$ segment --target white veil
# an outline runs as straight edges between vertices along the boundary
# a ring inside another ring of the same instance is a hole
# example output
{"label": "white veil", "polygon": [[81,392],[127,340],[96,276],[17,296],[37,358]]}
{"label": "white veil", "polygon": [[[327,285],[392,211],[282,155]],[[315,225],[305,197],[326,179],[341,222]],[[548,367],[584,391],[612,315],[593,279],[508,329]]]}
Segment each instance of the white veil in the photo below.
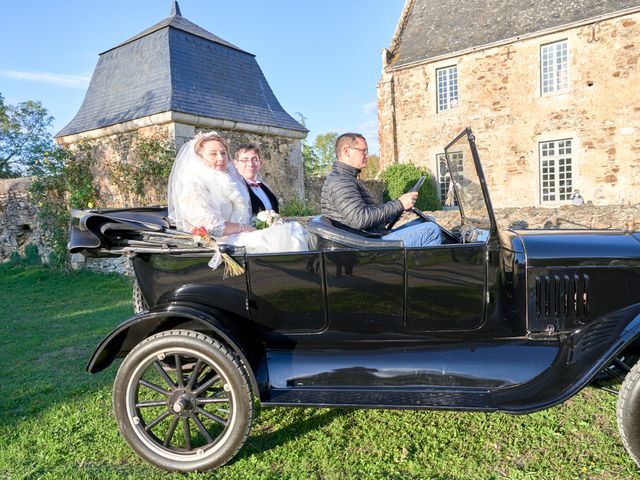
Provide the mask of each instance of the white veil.
{"label": "white veil", "polygon": [[203,226],[219,235],[220,225],[227,221],[249,224],[251,216],[251,211],[249,193],[243,180],[229,159],[227,166],[227,173],[216,170],[206,165],[199,155],[195,151],[195,145],[200,136],[197,137],[183,145],[177,155],[169,178],[168,193],[168,210],[169,216],[175,223],[178,230],[189,231],[194,227]]}

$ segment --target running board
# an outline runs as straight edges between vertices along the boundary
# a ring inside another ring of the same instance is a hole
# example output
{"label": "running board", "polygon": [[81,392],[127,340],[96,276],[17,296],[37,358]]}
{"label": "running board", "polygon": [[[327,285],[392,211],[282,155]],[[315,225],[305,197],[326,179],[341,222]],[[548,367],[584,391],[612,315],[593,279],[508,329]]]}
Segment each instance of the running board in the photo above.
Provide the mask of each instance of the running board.
{"label": "running board", "polygon": [[397,389],[380,388],[376,389],[312,388],[302,388],[298,387],[289,389],[269,389],[261,403],[265,406],[302,406],[325,407],[346,407],[392,409],[447,409],[493,411],[497,410],[489,392],[485,390],[470,389],[466,390],[409,388]]}

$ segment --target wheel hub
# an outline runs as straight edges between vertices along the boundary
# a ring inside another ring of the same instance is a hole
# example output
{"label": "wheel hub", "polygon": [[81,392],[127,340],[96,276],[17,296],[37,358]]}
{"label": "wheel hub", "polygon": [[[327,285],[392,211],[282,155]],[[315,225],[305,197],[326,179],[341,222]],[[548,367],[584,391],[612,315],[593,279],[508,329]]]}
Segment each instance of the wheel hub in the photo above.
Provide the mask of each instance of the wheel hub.
{"label": "wheel hub", "polygon": [[173,413],[182,417],[191,416],[195,410],[197,404],[195,396],[190,392],[186,390],[176,390],[169,396],[168,403],[169,408]]}

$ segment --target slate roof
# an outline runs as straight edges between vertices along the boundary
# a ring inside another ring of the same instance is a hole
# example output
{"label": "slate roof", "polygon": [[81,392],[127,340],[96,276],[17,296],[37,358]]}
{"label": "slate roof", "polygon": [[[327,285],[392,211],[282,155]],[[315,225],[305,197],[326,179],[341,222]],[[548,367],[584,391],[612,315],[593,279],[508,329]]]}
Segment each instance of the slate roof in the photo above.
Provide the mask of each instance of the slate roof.
{"label": "slate roof", "polygon": [[394,68],[467,49],[492,43],[547,29],[569,24],[627,9],[640,6],[640,0],[414,0],[400,21],[395,41],[390,48],[392,56],[389,66]]}
{"label": "slate roof", "polygon": [[59,137],[96,129],[163,112],[172,111],[257,125],[264,125],[304,132],[308,130],[284,111],[273,93],[253,54],[248,53],[210,33],[182,17],[176,1],[171,16],[110,50],[101,53],[85,97],[77,114],[56,136]]}

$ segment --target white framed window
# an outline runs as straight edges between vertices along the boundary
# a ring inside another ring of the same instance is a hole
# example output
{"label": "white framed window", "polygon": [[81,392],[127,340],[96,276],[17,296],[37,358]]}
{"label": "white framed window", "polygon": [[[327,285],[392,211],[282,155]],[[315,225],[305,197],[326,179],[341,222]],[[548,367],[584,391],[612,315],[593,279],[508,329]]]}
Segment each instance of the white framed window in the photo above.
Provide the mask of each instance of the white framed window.
{"label": "white framed window", "polygon": [[457,67],[456,65],[435,70],[436,71],[437,85],[437,104],[439,112],[457,108],[458,104],[458,78]]}
{"label": "white framed window", "polygon": [[559,140],[540,142],[539,147],[540,169],[540,181],[541,203],[564,201],[569,200],[573,190],[573,174],[572,143],[571,139]]}
{"label": "white framed window", "polygon": [[[455,206],[457,204],[451,183],[451,175],[447,168],[446,158],[444,153],[436,155],[438,178],[439,192],[442,205],[449,206]],[[463,151],[449,153],[453,170],[455,175],[462,175],[463,167]]]}
{"label": "white framed window", "polygon": [[566,39],[561,41],[541,46],[540,58],[541,74],[541,92],[543,95],[557,92],[567,90],[569,85],[568,80],[568,43]]}

